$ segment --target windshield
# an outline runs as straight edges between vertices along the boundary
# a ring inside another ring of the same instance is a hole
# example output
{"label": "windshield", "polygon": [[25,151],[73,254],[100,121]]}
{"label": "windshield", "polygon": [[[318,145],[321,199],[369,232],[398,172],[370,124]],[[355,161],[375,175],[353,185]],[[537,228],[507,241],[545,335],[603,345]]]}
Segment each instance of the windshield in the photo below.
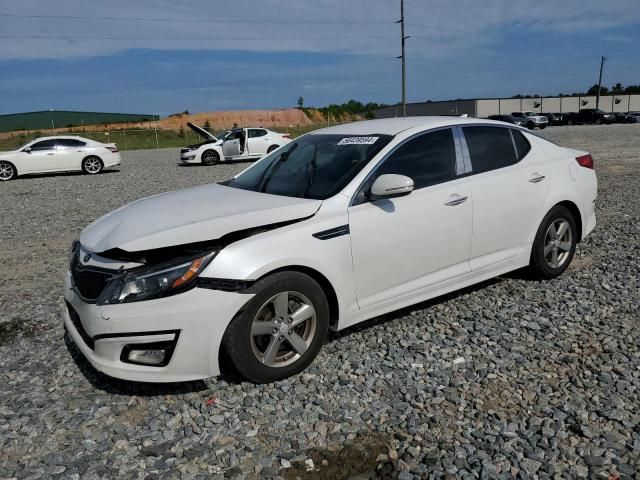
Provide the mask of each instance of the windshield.
{"label": "windshield", "polygon": [[332,134],[312,134],[303,136],[277,151],[267,156],[240,175],[225,183],[226,186],[277,195],[317,199],[326,199],[336,194],[349,183],[380,150],[390,142],[393,136],[385,135],[359,136]]}
{"label": "windshield", "polygon": [[222,131],[224,132],[219,132],[214,134],[215,137],[220,140],[226,140],[229,135],[232,132],[228,131]]}
{"label": "windshield", "polygon": [[534,112],[525,112],[525,115],[529,117],[533,116],[537,116],[538,115]]}

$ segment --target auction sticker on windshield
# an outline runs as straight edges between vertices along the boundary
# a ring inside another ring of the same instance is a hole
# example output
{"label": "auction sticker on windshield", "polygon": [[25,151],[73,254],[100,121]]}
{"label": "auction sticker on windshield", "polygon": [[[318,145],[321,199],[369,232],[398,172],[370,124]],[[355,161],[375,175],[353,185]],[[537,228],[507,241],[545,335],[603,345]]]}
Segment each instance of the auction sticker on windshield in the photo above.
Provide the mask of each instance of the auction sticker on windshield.
{"label": "auction sticker on windshield", "polygon": [[344,138],[338,142],[337,146],[344,145],[369,145],[373,144],[377,141],[379,137],[364,137],[348,137]]}

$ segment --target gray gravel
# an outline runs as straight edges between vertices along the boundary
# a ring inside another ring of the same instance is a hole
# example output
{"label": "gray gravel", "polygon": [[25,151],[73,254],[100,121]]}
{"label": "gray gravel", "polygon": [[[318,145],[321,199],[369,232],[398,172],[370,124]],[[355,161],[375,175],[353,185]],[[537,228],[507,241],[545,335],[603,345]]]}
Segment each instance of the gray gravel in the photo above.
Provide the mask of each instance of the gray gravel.
{"label": "gray gravel", "polygon": [[61,175],[26,178],[0,185],[2,212],[0,223],[0,478],[272,478],[535,478],[636,478],[640,469],[640,279],[640,125],[553,127],[541,133],[557,142],[593,152],[600,183],[597,230],[579,247],[571,268],[561,278],[548,282],[530,281],[517,273],[410,308],[331,336],[315,363],[303,375],[271,385],[257,386],[228,377],[180,385],[143,386],[112,380],[97,373],[64,340],[58,304],[68,248],[80,229],[96,217],[131,200],[159,192],[225,179],[246,165],[180,167],[176,164],[177,150],[125,152],[121,171],[97,176]]}

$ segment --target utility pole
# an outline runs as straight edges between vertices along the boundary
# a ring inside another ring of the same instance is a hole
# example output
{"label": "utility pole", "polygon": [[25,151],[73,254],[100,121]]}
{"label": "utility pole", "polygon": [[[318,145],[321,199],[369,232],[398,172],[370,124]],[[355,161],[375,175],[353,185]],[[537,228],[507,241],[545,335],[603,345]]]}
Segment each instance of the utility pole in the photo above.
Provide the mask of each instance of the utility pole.
{"label": "utility pole", "polygon": [[402,60],[402,115],[404,118],[406,115],[406,66],[405,45],[405,40],[411,37],[405,35],[405,27],[404,4],[404,0],[400,0],[401,12],[401,19],[395,23],[400,23],[401,27],[401,56],[395,57]]}
{"label": "utility pole", "polygon": [[601,59],[600,70],[599,75],[598,88],[596,102],[596,109],[600,108],[599,107],[599,104],[601,92],[602,79],[604,64],[607,59],[606,57],[602,56]]}

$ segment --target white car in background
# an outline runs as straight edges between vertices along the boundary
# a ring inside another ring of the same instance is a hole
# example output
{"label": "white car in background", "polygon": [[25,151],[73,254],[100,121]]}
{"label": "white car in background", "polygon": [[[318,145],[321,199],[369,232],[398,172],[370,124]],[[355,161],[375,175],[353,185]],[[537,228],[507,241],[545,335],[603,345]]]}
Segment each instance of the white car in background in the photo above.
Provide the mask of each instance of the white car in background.
{"label": "white car in background", "polygon": [[273,151],[281,146],[291,142],[290,135],[282,134],[263,128],[237,128],[223,133],[219,138],[206,130],[188,121],[187,126],[204,139],[203,143],[182,148],[180,154],[180,158],[183,163],[201,163],[207,165],[214,165],[222,161],[258,159]]}
{"label": "white car in background", "polygon": [[26,174],[71,171],[80,171],[92,175],[100,173],[102,169],[121,165],[121,156],[115,143],[104,144],[93,140],[77,136],[49,136],[35,139],[15,151],[0,152],[0,181],[7,181]]}
{"label": "white car in background", "polygon": [[228,181],[147,197],[107,214],[87,227],[73,245],[64,284],[64,324],[82,354],[99,370],[117,378],[149,382],[171,382],[198,379],[220,374],[220,356],[225,355],[242,375],[254,382],[271,382],[298,373],[308,366],[323,346],[328,329],[338,331],[377,316],[525,267],[544,280],[557,277],[570,265],[576,247],[595,227],[594,205],[598,187],[592,157],[586,152],[560,147],[520,127],[496,121],[453,117],[411,117],[358,122],[322,129],[300,137],[262,159]]}

